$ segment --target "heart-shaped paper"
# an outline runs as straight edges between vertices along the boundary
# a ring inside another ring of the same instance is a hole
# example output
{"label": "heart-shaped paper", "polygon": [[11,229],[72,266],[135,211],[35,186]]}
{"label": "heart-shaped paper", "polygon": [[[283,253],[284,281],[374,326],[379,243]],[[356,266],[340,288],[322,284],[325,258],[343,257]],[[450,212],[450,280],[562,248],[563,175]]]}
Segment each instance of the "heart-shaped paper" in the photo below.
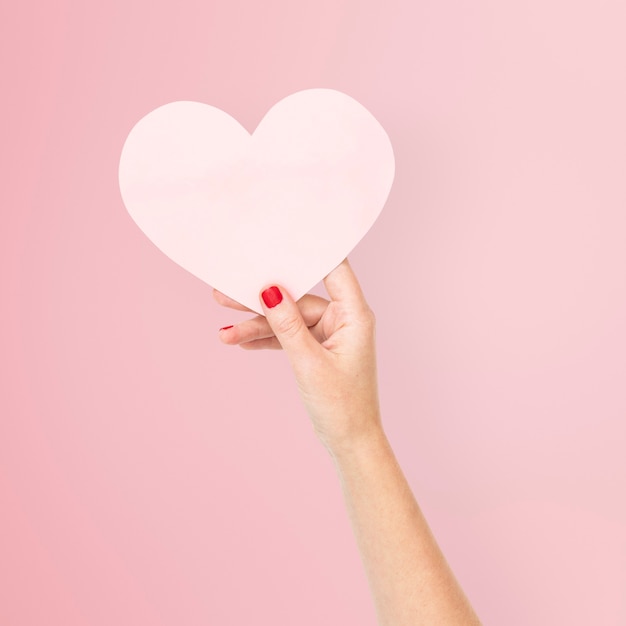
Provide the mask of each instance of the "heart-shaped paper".
{"label": "heart-shaped paper", "polygon": [[226,112],[206,104],[187,101],[175,102],[159,107],[140,120],[129,133],[120,157],[119,180],[122,197],[131,217],[158,248],[185,269],[238,302],[263,315],[258,291],[271,284],[282,284],[296,301],[331,271],[350,253],[376,220],[385,203],[393,181],[395,164],[390,140],[381,125],[361,104],[343,93],[328,89],[309,89],[292,94],[272,106],[252,135]]}

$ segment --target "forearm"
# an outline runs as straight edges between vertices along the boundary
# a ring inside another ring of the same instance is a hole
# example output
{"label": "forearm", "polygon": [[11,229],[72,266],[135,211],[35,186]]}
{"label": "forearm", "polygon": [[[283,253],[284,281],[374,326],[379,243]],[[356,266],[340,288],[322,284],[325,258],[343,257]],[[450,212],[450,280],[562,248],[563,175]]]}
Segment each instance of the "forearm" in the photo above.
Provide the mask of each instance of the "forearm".
{"label": "forearm", "polygon": [[414,497],[382,429],[358,444],[332,453],[342,486],[347,507],[369,582],[381,626],[416,626],[424,624],[468,625],[480,623],[463,593],[438,546]]}

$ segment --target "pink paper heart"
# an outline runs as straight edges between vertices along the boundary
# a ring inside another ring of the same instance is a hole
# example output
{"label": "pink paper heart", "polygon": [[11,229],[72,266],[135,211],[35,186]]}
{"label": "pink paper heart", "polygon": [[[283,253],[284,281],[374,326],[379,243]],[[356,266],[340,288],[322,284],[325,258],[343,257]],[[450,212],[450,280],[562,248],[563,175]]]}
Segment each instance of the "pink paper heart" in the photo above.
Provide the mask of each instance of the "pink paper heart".
{"label": "pink paper heart", "polygon": [[292,94],[272,106],[252,135],[224,111],[206,104],[187,101],[175,102],[159,107],[141,119],[130,132],[123,147],[119,168],[120,191],[126,208],[139,227],[162,252],[191,273],[257,313],[263,314],[258,295],[261,288],[275,283],[285,286],[296,301],[336,267],[352,250],[375,222],[385,203],[393,181],[395,164],[391,143],[384,129],[362,105],[343,93],[328,89],[309,89]]}

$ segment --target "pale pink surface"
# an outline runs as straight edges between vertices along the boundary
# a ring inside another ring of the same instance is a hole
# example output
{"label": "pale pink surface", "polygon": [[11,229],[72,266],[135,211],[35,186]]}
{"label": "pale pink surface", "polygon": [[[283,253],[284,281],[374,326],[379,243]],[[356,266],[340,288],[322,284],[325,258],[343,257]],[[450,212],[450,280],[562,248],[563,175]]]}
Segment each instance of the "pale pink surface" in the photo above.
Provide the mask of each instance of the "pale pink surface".
{"label": "pale pink surface", "polygon": [[394,156],[388,135],[373,115],[352,97],[333,89],[313,88],[290,94],[273,104],[251,134],[228,113],[216,107],[193,101],[178,101],[161,105],[138,120],[126,139],[120,156],[119,179],[121,196],[130,215],[142,231],[164,254],[207,284],[255,312],[264,315],[258,293],[266,286],[279,283],[297,301],[342,262],[371,228],[388,198],[394,175]]}
{"label": "pale pink surface", "polygon": [[157,105],[183,98],[220,106],[250,130],[275,101],[299,89],[322,86],[346,92],[367,107],[389,133],[397,160],[394,187],[381,217],[350,258],[377,318],[381,397],[388,435],[439,540],[485,624],[622,624],[626,622],[626,424],[626,278],[626,71],[625,8],[622,2],[336,2],[113,2],[4,3],[0,9],[2,84],[2,180],[0,376],[0,623],[13,625],[206,624],[375,624],[372,606],[332,465],[310,429],[282,352],[249,353],[219,344],[217,328],[247,316],[219,308],[206,285],[168,260],[141,233],[122,206],[117,183],[119,151],[131,124]]}

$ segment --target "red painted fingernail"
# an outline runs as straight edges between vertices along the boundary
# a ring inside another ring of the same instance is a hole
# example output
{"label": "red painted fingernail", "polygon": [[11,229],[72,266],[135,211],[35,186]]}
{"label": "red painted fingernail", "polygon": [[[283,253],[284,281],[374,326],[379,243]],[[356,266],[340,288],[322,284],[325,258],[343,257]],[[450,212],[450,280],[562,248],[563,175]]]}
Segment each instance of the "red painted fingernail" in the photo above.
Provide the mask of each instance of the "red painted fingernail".
{"label": "red painted fingernail", "polygon": [[272,308],[281,302],[283,298],[283,296],[278,287],[273,286],[262,292],[262,297],[265,304],[268,308]]}
{"label": "red painted fingernail", "polygon": [[219,329],[220,331],[223,330],[229,329],[233,327],[233,325],[228,325],[230,326],[226,326]]}

